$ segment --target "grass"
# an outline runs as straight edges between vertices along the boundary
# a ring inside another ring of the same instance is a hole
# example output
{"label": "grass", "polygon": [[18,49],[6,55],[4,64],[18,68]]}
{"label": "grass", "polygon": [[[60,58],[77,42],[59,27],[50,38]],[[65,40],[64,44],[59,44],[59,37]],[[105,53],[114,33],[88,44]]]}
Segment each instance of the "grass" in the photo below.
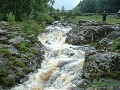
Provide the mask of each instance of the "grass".
{"label": "grass", "polygon": [[[76,19],[79,20],[79,19],[88,20],[101,21],[102,21],[102,15],[93,15],[91,16],[76,16]],[[106,22],[114,24],[120,24],[120,18],[118,19],[116,15],[108,15],[106,19]]]}
{"label": "grass", "polygon": [[0,54],[3,54],[5,56],[10,56],[11,54],[9,50],[5,49],[0,49]]}

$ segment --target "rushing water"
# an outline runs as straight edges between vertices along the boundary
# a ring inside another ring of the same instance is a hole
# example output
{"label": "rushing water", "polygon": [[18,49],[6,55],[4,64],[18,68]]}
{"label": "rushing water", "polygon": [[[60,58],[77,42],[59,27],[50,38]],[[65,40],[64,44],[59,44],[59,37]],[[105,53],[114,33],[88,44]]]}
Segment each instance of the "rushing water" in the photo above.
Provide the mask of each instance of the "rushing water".
{"label": "rushing water", "polygon": [[28,81],[24,82],[24,83],[14,87],[10,90],[72,90],[72,87],[75,87],[75,83],[80,81],[81,79],[81,74],[84,61],[84,57],[85,53],[79,49],[77,48],[80,46],[75,46],[65,43],[66,35],[67,32],[72,29],[70,26],[64,26],[57,22],[59,24],[55,25],[52,25],[47,27],[46,30],[47,28],[49,32],[41,34],[38,36],[38,40],[45,46],[44,51],[45,51],[44,58],[44,59],[41,65],[41,69],[40,70],[39,68],[37,73],[30,74],[29,77]]}

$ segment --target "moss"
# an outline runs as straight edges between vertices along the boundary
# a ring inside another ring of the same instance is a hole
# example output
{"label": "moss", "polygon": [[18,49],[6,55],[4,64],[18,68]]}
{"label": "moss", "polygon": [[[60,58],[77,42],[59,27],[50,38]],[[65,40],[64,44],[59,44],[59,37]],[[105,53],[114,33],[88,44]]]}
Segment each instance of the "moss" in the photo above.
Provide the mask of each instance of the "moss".
{"label": "moss", "polygon": [[38,53],[38,51],[34,49],[32,51],[33,54],[37,55]]}
{"label": "moss", "polygon": [[12,56],[7,59],[10,61],[15,61],[16,57]]}
{"label": "moss", "polygon": [[107,73],[106,77],[109,77],[115,79],[120,79],[119,75],[120,77],[120,72],[118,71],[114,71],[112,72],[107,72],[106,75]]}
{"label": "moss", "polygon": [[10,69],[14,67],[14,62],[12,61],[7,61],[7,65],[9,69]]}
{"label": "moss", "polygon": [[29,54],[31,53],[27,54],[27,57],[32,57],[33,55],[34,54]]}
{"label": "moss", "polygon": [[6,78],[6,86],[10,86],[13,85],[14,81],[15,80],[11,77],[7,77],[9,78]]}
{"label": "moss", "polygon": [[25,43],[21,43],[16,47],[19,51],[20,50],[21,53],[24,53],[28,51],[28,48],[27,48]]}
{"label": "moss", "polygon": [[11,54],[9,50],[5,49],[0,49],[0,54],[3,54],[5,56],[10,56]]}
{"label": "moss", "polygon": [[111,51],[119,51],[120,49],[120,38],[119,38],[115,40],[114,39],[113,44],[111,48]]}
{"label": "moss", "polygon": [[13,65],[18,67],[22,67],[21,68],[25,67],[25,66],[24,62],[20,61],[14,61],[14,64]]}
{"label": "moss", "polygon": [[30,73],[29,72],[29,70],[26,66],[24,69],[23,67],[23,72],[26,74]]}

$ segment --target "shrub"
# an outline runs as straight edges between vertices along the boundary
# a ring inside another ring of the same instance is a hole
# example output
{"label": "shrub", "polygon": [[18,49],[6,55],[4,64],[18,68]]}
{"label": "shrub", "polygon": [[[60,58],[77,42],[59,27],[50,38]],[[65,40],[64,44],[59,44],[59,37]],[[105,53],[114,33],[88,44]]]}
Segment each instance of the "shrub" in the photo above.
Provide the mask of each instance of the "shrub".
{"label": "shrub", "polygon": [[7,19],[11,26],[12,24],[13,26],[13,24],[15,20],[15,15],[14,17],[13,13],[10,12],[7,16]]}
{"label": "shrub", "polygon": [[50,23],[54,22],[54,18],[49,15],[46,13],[39,13],[39,14],[36,19],[37,19],[38,22],[43,23],[41,22],[46,22],[48,24],[52,24]]}
{"label": "shrub", "polygon": [[36,22],[32,20],[27,20],[25,21],[20,25],[22,30],[24,30],[24,32],[28,35],[26,36],[33,34],[36,36],[40,33],[38,32],[42,32],[43,30],[42,26],[40,25]]}

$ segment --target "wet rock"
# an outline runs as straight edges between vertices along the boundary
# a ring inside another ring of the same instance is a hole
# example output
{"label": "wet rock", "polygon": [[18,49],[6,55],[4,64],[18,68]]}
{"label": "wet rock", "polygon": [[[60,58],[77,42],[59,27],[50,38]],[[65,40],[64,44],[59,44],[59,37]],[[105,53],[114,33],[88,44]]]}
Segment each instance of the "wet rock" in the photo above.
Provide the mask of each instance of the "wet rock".
{"label": "wet rock", "polygon": [[2,36],[1,38],[0,36],[0,42],[5,43],[7,43],[8,42],[6,37]]}
{"label": "wet rock", "polygon": [[4,35],[7,34],[7,30],[4,30],[0,29],[0,35]]}
{"label": "wet rock", "polygon": [[90,53],[85,56],[85,62],[83,68],[83,77],[89,79],[89,80],[100,79],[102,77],[108,77],[106,78],[110,77],[108,78],[120,79],[120,71],[119,73],[120,69],[120,54],[118,53],[110,53],[106,52],[108,53],[97,53],[90,55]]}
{"label": "wet rock", "polygon": [[75,45],[80,45],[89,44],[87,43],[95,42],[105,37],[114,30],[113,28],[106,26],[87,26],[81,27],[83,26],[79,27],[72,28],[74,29],[72,30],[67,33],[66,43],[67,43]]}
{"label": "wet rock", "polygon": [[7,23],[4,21],[2,21],[2,25],[5,26],[7,26]]}
{"label": "wet rock", "polygon": [[18,36],[14,38],[9,40],[9,44],[10,43],[14,45],[20,44],[20,43],[24,42],[24,38],[20,36]]}
{"label": "wet rock", "polygon": [[116,30],[114,31],[109,34],[104,38],[98,42],[97,47],[97,49],[103,48],[104,49],[110,50],[110,48],[113,44],[113,40],[115,40],[120,37],[120,30]]}
{"label": "wet rock", "polygon": [[112,45],[112,41],[111,40],[107,38],[103,38],[100,42],[99,40],[99,44],[102,45],[106,45],[107,44]]}
{"label": "wet rock", "polygon": [[67,64],[73,63],[75,60],[66,61],[62,60],[64,61],[60,61],[58,65],[56,66],[60,68],[61,68]]}
{"label": "wet rock", "polygon": [[8,68],[6,66],[6,62],[5,57],[4,59],[1,55],[0,58],[0,66],[5,69]]}
{"label": "wet rock", "polygon": [[0,44],[0,49],[8,49],[6,50],[10,51],[11,55],[12,53],[13,55],[18,53],[19,52],[16,48],[11,45],[4,44]]}
{"label": "wet rock", "polygon": [[32,34],[28,36],[28,38],[31,42],[35,37],[35,36],[36,35]]}

